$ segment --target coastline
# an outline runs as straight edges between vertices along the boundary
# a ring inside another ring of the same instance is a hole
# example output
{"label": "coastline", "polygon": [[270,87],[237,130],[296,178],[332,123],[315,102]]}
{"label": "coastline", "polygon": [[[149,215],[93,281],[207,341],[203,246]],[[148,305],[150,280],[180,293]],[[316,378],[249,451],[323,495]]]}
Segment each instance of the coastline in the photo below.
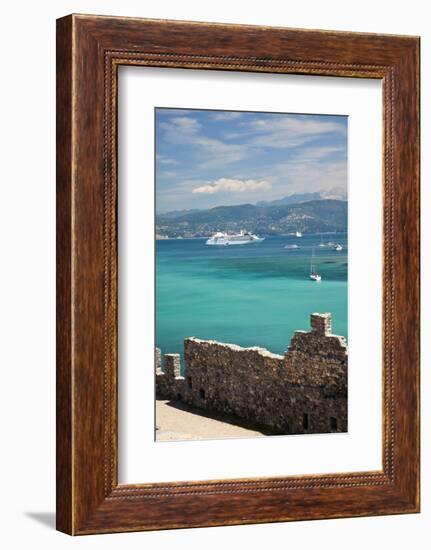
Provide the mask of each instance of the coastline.
{"label": "coastline", "polygon": [[[203,240],[207,239],[212,236],[209,232],[206,236],[184,237],[176,237],[160,236],[156,235],[155,238],[156,241],[166,241],[189,240]],[[302,237],[307,236],[313,237],[314,236],[337,235],[347,235],[347,232],[343,231],[331,231],[327,232],[303,233]],[[262,234],[263,238],[278,237],[295,237],[295,233],[279,233],[275,234]],[[296,238],[302,238],[301,236]]]}

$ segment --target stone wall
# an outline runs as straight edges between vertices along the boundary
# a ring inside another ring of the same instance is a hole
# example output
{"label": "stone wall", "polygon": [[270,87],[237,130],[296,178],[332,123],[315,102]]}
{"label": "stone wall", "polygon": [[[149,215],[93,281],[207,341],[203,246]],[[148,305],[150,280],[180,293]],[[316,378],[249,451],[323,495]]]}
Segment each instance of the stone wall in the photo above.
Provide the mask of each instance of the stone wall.
{"label": "stone wall", "polygon": [[331,314],[311,314],[311,331],[296,331],[284,356],[274,354],[262,348],[243,348],[237,345],[189,338],[184,341],[184,358],[185,362],[184,377],[180,375],[180,356],[176,354],[164,354],[163,369],[160,349],[156,351],[156,398],[181,400],[194,407],[239,417],[257,425],[265,426],[277,432],[286,434],[343,432],[347,431],[347,348],[345,338],[331,334]]}

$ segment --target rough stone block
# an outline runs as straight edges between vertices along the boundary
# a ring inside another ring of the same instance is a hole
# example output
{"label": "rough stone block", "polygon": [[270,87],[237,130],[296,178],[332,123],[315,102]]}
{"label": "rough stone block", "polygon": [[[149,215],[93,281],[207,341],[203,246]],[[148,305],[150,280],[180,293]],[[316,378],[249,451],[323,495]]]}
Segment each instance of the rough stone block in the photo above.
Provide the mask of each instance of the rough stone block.
{"label": "rough stone block", "polygon": [[179,377],[181,368],[180,358],[180,354],[164,354],[164,371],[167,376],[173,378]]}
{"label": "rough stone block", "polygon": [[330,313],[325,313],[321,314],[317,313],[313,313],[310,317],[310,321],[312,332],[316,333],[320,335],[325,336],[332,334],[332,317]]}
{"label": "rough stone block", "polygon": [[161,366],[162,360],[161,356],[161,352],[160,348],[156,348],[155,351],[155,367],[156,373],[161,373],[162,371]]}

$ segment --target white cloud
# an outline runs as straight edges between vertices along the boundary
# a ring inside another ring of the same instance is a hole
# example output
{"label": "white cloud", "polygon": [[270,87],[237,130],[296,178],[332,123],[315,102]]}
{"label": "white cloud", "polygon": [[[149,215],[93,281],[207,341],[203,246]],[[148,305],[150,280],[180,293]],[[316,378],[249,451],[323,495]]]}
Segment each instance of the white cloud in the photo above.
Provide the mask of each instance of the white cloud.
{"label": "white cloud", "polygon": [[197,120],[193,118],[185,116],[181,117],[176,117],[172,119],[172,122],[178,126],[182,128],[187,129],[188,131],[192,130],[193,131],[201,126]]}
{"label": "white cloud", "polygon": [[160,164],[169,165],[174,165],[178,164],[178,161],[174,159],[166,157],[166,156],[159,154],[156,155],[157,160]]}
{"label": "white cloud", "polygon": [[313,161],[304,156],[288,163],[276,165],[274,172],[274,176],[278,182],[273,188],[274,193],[269,193],[267,198],[279,198],[294,193],[300,193],[314,191],[327,191],[331,190],[335,187],[347,190],[347,167],[346,162],[342,160],[326,162]]}
{"label": "white cloud", "polygon": [[199,132],[201,125],[196,119],[184,116],[182,117],[176,117],[172,118],[168,121],[160,122],[160,128],[164,134],[164,138],[169,142],[175,144],[180,144],[186,140],[189,141]]}
{"label": "white cloud", "polygon": [[227,121],[239,119],[242,115],[242,113],[240,112],[221,111],[211,116],[211,119],[215,121]]}
{"label": "white cloud", "polygon": [[167,178],[171,179],[176,177],[178,173],[172,170],[163,170],[158,172],[157,174],[158,178]]}
{"label": "white cloud", "polygon": [[279,149],[300,147],[317,138],[320,138],[326,134],[341,134],[345,132],[344,126],[335,121],[331,121],[326,119],[320,120],[317,118],[308,118],[304,117],[300,118],[293,116],[284,115],[265,118],[255,119],[249,122],[244,125],[245,131],[243,137],[249,137],[249,143],[255,147],[266,147]]}
{"label": "white cloud", "polygon": [[313,163],[327,160],[328,158],[332,158],[337,153],[345,153],[346,151],[344,147],[328,146],[315,146],[317,147],[303,149],[298,156],[301,162],[313,162]]}
{"label": "white cloud", "polygon": [[222,166],[244,159],[249,154],[249,148],[245,145],[227,143],[222,140],[208,137],[201,132],[202,125],[196,119],[189,117],[174,117],[168,122],[164,122],[160,123],[160,129],[162,130],[164,139],[170,143],[177,145],[189,145],[195,148],[200,157],[199,163],[197,166],[201,169]]}
{"label": "white cloud", "polygon": [[330,146],[311,147],[301,148],[287,161],[265,166],[266,179],[272,183],[271,189],[265,192],[265,200],[278,199],[291,194],[318,191],[328,194],[329,199],[335,187],[338,195],[343,190],[347,193],[348,168],[345,155],[346,151],[344,147]]}
{"label": "white cloud", "polygon": [[246,180],[223,178],[219,178],[213,182],[193,189],[191,193],[206,194],[213,194],[221,192],[238,193],[260,191],[270,189],[271,185],[268,181],[262,180],[251,180],[253,179]]}

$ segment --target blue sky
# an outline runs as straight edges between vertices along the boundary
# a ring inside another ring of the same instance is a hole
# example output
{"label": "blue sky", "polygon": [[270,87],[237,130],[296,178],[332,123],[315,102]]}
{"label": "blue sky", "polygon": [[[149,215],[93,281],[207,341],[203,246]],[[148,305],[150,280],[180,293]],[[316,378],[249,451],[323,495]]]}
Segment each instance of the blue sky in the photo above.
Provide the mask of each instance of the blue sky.
{"label": "blue sky", "polygon": [[294,193],[322,191],[329,193],[347,192],[347,116],[337,116],[280,114],[248,112],[156,108],[156,207],[158,212],[187,209],[200,209],[223,205],[254,203],[261,200],[275,200]]}

